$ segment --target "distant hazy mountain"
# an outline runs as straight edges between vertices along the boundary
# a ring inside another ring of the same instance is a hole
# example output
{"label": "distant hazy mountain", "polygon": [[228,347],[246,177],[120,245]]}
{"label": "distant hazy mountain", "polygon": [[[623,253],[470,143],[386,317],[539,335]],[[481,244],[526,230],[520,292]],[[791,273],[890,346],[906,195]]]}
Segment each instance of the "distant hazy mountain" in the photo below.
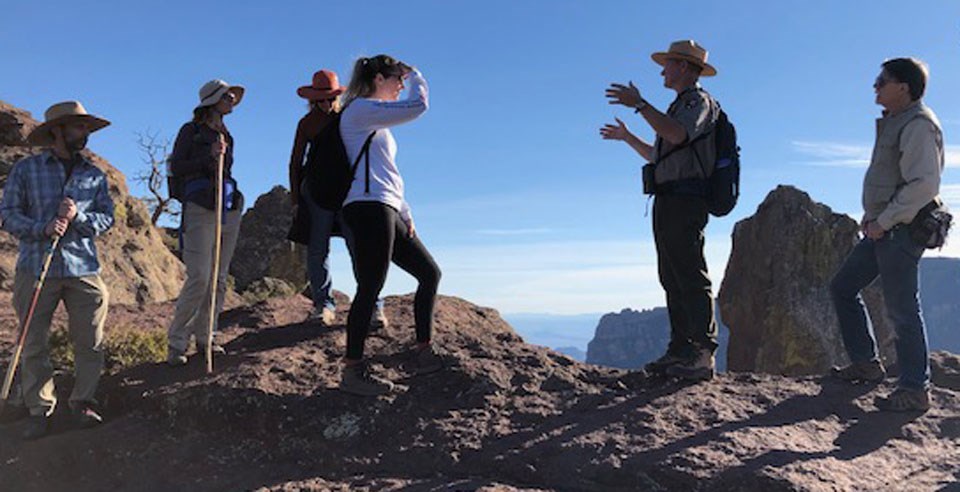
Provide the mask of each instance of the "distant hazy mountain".
{"label": "distant hazy mountain", "polygon": [[931,350],[944,350],[955,353],[960,353],[960,258],[923,258],[920,265],[921,303]]}
{"label": "distant hazy mountain", "polygon": [[530,313],[515,313],[513,314],[502,314],[503,318],[529,343],[556,349],[563,347],[574,347],[585,352],[589,341],[593,338],[595,329],[602,313],[593,313],[573,315],[565,315]]}
{"label": "distant hazy mountain", "polygon": [[557,350],[556,351],[569,356],[573,358],[578,361],[585,362],[586,358],[586,352],[580,348],[574,347],[558,347],[554,349]]}

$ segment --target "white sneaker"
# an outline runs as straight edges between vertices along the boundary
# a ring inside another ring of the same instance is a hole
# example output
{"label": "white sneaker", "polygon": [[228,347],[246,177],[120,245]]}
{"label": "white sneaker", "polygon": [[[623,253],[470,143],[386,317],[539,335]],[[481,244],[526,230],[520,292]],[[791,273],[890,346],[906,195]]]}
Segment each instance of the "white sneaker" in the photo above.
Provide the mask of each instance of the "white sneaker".
{"label": "white sneaker", "polygon": [[323,326],[331,326],[335,323],[336,315],[334,310],[329,307],[325,307],[321,309],[313,309],[307,318],[307,322],[318,322]]}

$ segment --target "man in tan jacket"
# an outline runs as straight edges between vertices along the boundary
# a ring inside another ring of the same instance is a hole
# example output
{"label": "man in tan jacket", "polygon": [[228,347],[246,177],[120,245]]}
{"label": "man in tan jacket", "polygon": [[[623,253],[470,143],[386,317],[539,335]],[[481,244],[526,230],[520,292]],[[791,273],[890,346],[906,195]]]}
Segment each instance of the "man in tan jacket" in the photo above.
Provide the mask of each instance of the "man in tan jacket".
{"label": "man in tan jacket", "polygon": [[944,149],[941,129],[936,115],[921,102],[929,72],[921,61],[909,57],[886,60],[874,84],[876,102],[884,108],[882,117],[877,120],[877,137],[871,161],[865,175],[862,199],[864,211],[861,227],[864,237],[847,258],[831,282],[831,290],[844,344],[852,363],[846,367],[832,369],[833,374],[841,379],[879,382],[886,376],[859,292],[879,276],[887,311],[897,333],[896,347],[900,368],[898,387],[891,395],[877,399],[876,404],[881,410],[900,411],[926,410],[930,406],[927,386],[930,378],[927,343],[918,295],[918,264],[926,245],[914,238],[911,225],[918,216],[927,213],[927,206],[938,199],[941,172],[944,166]]}

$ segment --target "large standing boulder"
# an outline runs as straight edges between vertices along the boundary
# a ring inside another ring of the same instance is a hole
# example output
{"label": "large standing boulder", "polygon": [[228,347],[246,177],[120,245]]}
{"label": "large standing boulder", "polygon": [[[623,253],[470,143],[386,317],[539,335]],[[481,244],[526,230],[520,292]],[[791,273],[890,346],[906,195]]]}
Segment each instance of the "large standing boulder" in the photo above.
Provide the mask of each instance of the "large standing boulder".
{"label": "large standing boulder", "polygon": [[[105,160],[88,150],[84,154],[107,174],[110,195],[115,205],[115,226],[96,242],[104,281],[109,286],[111,304],[137,304],[167,301],[177,296],[184,277],[184,267],[163,244],[160,231],[151,224],[149,211],[142,201],[130,195],[124,175]],[[4,184],[12,166],[22,158],[41,152],[42,148],[29,146],[24,138],[37,123],[27,112],[0,101],[0,184]],[[7,233],[0,231],[0,289],[8,290],[12,287],[17,251],[17,239]],[[90,139],[96,147],[96,137]]]}
{"label": "large standing boulder", "polygon": [[[718,298],[723,319],[731,331],[728,359],[728,370],[797,375],[824,373],[831,366],[848,362],[840,336],[838,322],[829,292],[829,282],[857,241],[859,224],[850,217],[835,213],[827,206],[814,202],[806,193],[789,186],[779,186],[767,196],[754,215],[737,223],[733,233],[733,247]],[[895,365],[893,338],[877,286],[870,286],[864,294],[885,363],[888,367]]]}
{"label": "large standing boulder", "polygon": [[230,268],[230,273],[235,279],[235,285],[238,292],[246,291],[255,281],[268,277],[285,281],[299,290],[306,284],[306,249],[302,246],[288,241],[286,237],[293,220],[293,213],[289,192],[283,186],[276,186],[267,193],[258,197],[254,205],[243,215],[237,247]]}

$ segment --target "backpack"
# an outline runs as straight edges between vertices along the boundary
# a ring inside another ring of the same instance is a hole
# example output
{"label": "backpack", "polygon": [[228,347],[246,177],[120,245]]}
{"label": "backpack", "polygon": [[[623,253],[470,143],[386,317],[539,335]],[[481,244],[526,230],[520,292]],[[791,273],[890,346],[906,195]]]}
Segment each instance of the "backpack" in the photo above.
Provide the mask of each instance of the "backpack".
{"label": "backpack", "polygon": [[702,138],[712,137],[715,150],[714,170],[706,179],[706,196],[708,209],[711,214],[717,217],[722,217],[730,213],[736,205],[739,196],[740,184],[740,159],[739,154],[740,148],[737,144],[736,129],[718,103],[719,114],[713,130],[702,135],[690,143],[690,147],[694,152],[703,173],[706,177],[705,168],[693,143]]}
{"label": "backpack", "polygon": [[351,166],[340,132],[341,114],[337,113],[318,133],[310,142],[310,146],[303,173],[312,198],[321,208],[335,212],[340,210],[349,191],[361,158],[366,156],[366,189],[369,193],[370,170],[369,161],[369,147],[376,132],[372,132],[365,142],[354,163]]}
{"label": "backpack", "polygon": [[[186,191],[186,182],[199,176],[196,175],[178,175],[173,172],[169,157],[166,163],[166,179],[169,198],[179,201],[182,203],[185,197]],[[190,124],[194,130],[194,139],[200,130],[197,123],[191,122]]]}

